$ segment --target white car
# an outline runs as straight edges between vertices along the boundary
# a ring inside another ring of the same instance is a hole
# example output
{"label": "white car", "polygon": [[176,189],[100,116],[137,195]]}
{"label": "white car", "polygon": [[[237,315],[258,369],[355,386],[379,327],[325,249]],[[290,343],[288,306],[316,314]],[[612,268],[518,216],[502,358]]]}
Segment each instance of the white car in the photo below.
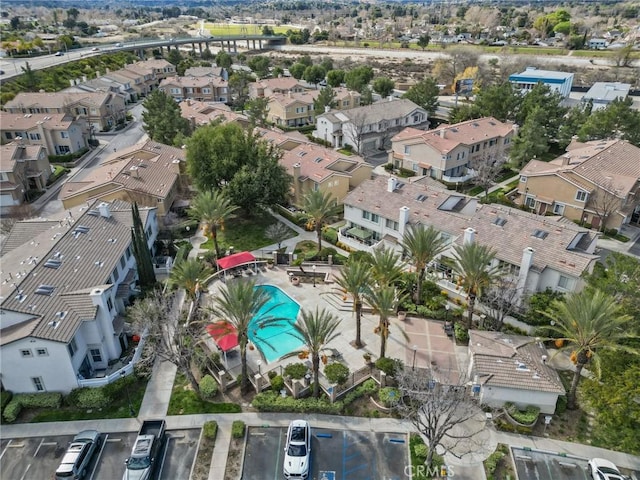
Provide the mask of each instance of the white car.
{"label": "white car", "polygon": [[290,423],[287,433],[286,444],[284,451],[284,455],[283,474],[286,479],[301,479],[305,480],[309,478],[310,470],[311,448],[311,435],[309,423],[303,420],[295,420]]}
{"label": "white car", "polygon": [[626,480],[626,477],[621,474],[615,464],[605,459],[598,458],[594,458],[589,460],[588,464],[591,475],[594,480]]}

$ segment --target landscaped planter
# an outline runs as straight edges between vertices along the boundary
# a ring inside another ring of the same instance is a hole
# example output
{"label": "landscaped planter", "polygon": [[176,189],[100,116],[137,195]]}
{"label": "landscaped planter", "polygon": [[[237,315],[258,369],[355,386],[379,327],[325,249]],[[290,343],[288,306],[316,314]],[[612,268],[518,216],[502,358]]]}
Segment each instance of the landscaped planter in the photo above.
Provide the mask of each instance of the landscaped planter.
{"label": "landscaped planter", "polygon": [[300,277],[294,276],[292,278],[291,276],[291,281],[294,286],[298,286],[300,283]]}
{"label": "landscaped planter", "polygon": [[406,320],[407,312],[405,311],[399,311],[397,315],[399,321],[404,321]]}

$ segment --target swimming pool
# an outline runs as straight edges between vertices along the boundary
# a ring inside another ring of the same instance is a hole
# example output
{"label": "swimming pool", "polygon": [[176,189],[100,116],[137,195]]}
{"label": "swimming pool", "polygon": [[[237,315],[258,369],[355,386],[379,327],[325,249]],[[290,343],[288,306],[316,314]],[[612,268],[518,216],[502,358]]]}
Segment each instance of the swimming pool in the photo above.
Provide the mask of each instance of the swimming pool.
{"label": "swimming pool", "polygon": [[[293,326],[296,321],[300,308],[299,304],[290,297],[279,288],[271,285],[259,285],[254,288],[264,291],[268,295],[269,299],[250,324],[248,335],[250,340],[263,354],[267,362],[271,362],[277,360],[284,355],[301,347],[304,342],[286,332],[293,332]],[[259,327],[260,319],[265,313],[269,316],[283,318],[278,326]]]}

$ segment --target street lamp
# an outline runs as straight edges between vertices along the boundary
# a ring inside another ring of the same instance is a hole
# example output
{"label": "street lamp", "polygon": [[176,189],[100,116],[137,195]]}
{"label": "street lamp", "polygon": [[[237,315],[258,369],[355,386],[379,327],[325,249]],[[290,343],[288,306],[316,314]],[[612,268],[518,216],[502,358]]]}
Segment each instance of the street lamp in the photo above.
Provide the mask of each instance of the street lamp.
{"label": "street lamp", "polygon": [[261,368],[262,362],[259,358],[259,360],[257,360],[258,372],[260,376],[261,374]]}
{"label": "street lamp", "polygon": [[315,263],[312,267],[313,273],[313,286],[315,289],[316,285],[316,276],[315,278],[316,271],[316,267]]}
{"label": "street lamp", "polygon": [[413,345],[413,357],[412,366],[412,370],[415,370],[415,367],[416,355],[418,347],[417,345]]}
{"label": "street lamp", "polygon": [[[135,416],[135,412],[132,405],[128,387],[128,385],[125,381],[125,389],[127,397],[130,415],[133,416],[131,417]],[[126,373],[124,369],[120,371],[121,378],[125,379]]]}
{"label": "street lamp", "polygon": [[448,321],[448,317],[450,308],[450,305],[447,303],[445,306],[445,321]]}

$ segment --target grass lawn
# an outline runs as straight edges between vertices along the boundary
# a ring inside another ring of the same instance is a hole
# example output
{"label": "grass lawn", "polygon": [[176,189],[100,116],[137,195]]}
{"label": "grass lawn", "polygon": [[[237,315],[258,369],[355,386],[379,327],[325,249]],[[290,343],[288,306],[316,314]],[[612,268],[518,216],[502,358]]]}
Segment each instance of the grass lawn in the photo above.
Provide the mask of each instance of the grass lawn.
{"label": "grass lawn", "polygon": [[[225,227],[223,231],[218,231],[218,241],[221,248],[225,250],[231,245],[236,252],[256,250],[274,243],[274,241],[265,235],[265,231],[268,226],[277,222],[275,218],[266,212],[261,215],[257,215],[254,217],[242,217],[241,214],[225,223]],[[213,240],[209,240],[200,247],[204,249],[214,249]]]}
{"label": "grass lawn", "polygon": [[[263,25],[253,24],[237,24],[215,23],[205,23],[205,28],[212,36],[233,35],[247,35],[245,34],[253,35],[262,34],[262,29]],[[293,29],[287,26],[270,26],[273,30],[275,34],[285,34],[287,30]]]}
{"label": "grass lawn", "polygon": [[[18,419],[18,423],[33,423],[63,421],[126,418],[130,417],[129,406],[126,391],[123,390],[123,394],[115,399],[108,407],[100,409],[94,409],[80,410],[76,408],[63,406],[54,410],[36,409],[25,410]],[[134,411],[139,412],[140,408],[147,384],[147,380],[139,380],[128,387],[129,394]],[[33,416],[30,414],[37,412]],[[24,422],[21,420],[25,417]]]}
{"label": "grass lawn", "polygon": [[305,241],[298,242],[294,249],[294,253],[298,253],[302,257],[306,257],[307,254],[315,254],[318,250],[318,246],[317,242],[309,240],[303,240]]}
{"label": "grass lawn", "polygon": [[169,405],[167,415],[179,415],[221,413],[237,413],[241,412],[241,407],[233,403],[215,403],[201,399],[194,391],[189,388],[188,380],[182,375],[177,373],[174,383],[172,394]]}

